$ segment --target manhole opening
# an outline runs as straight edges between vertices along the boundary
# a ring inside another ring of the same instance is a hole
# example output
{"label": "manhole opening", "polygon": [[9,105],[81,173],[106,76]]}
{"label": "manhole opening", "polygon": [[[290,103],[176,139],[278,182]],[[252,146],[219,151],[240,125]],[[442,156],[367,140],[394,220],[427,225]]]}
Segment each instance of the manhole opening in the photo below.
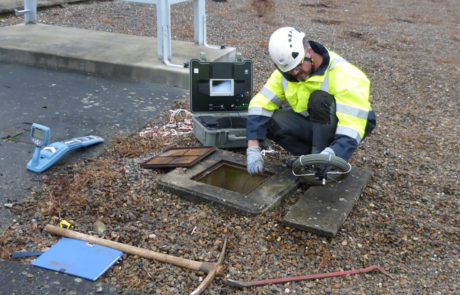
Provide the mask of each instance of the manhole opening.
{"label": "manhole opening", "polygon": [[194,177],[191,179],[199,182],[218,187],[242,194],[242,195],[246,195],[254,190],[269,177],[273,174],[267,173],[259,175],[249,175],[246,169],[246,166],[224,160],[222,160]]}

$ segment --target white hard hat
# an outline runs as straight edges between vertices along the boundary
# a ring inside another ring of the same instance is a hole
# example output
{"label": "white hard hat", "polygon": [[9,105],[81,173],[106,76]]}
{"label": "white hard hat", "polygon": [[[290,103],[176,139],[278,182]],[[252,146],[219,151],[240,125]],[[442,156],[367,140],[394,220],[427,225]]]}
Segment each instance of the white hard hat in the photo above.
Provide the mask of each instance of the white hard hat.
{"label": "white hard hat", "polygon": [[297,66],[301,62],[305,55],[305,49],[303,44],[303,40],[305,36],[305,33],[297,31],[297,30],[291,27],[283,27],[276,30],[271,36],[269,42],[269,52],[270,56],[273,61],[278,67],[282,72],[287,72],[291,70]]}

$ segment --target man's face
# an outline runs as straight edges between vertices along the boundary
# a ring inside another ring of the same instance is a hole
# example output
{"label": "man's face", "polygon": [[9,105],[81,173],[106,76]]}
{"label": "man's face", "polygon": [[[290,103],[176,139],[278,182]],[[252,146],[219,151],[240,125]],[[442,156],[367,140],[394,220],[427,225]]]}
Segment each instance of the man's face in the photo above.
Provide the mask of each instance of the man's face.
{"label": "man's face", "polygon": [[312,63],[307,58],[302,61],[302,62],[289,72],[292,76],[293,76],[299,81],[304,81],[311,75],[312,69]]}

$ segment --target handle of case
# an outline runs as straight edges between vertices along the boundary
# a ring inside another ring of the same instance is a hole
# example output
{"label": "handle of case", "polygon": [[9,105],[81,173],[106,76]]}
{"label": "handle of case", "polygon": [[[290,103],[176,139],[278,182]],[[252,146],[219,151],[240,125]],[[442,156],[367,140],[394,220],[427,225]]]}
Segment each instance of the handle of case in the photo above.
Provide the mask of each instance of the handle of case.
{"label": "handle of case", "polygon": [[237,136],[230,134],[228,136],[228,141],[233,142],[231,141],[235,141],[246,140],[246,137],[244,136]]}

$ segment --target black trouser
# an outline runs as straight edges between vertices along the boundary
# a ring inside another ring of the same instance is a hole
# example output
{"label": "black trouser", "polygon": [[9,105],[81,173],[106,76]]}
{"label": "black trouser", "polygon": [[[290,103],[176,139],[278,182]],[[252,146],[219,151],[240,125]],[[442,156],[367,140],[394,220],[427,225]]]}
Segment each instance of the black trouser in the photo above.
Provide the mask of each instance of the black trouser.
{"label": "black trouser", "polygon": [[292,154],[297,156],[314,153],[319,153],[333,141],[337,125],[335,97],[326,92],[319,90],[312,93],[309,100],[308,108],[309,116],[306,117],[293,111],[291,108],[283,108],[275,111],[268,124],[267,137],[275,142]]}

